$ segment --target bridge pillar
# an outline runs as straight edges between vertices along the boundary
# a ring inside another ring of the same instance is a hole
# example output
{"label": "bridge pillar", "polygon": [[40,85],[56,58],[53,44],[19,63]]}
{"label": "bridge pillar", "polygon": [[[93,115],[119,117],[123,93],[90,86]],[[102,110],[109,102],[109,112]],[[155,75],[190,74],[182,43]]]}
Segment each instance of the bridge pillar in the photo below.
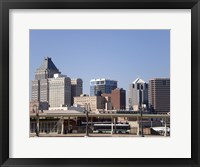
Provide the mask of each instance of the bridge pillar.
{"label": "bridge pillar", "polygon": [[70,130],[70,117],[68,117],[68,134]]}
{"label": "bridge pillar", "polygon": [[39,116],[37,116],[36,129],[36,134],[38,137],[40,132],[39,121]]}
{"label": "bridge pillar", "polygon": [[91,128],[93,128],[93,117],[91,117]]}
{"label": "bridge pillar", "polygon": [[165,117],[165,131],[164,136],[167,136],[167,117]]}
{"label": "bridge pillar", "polygon": [[115,131],[114,131],[116,134],[116,118],[114,116],[114,127]]}
{"label": "bridge pillar", "polygon": [[111,115],[111,135],[113,135],[113,117]]}
{"label": "bridge pillar", "polygon": [[138,123],[137,132],[137,136],[141,135],[139,134],[140,128],[140,124],[139,117],[137,117],[137,125]]}
{"label": "bridge pillar", "polygon": [[61,134],[64,134],[64,118],[62,116],[61,121]]}

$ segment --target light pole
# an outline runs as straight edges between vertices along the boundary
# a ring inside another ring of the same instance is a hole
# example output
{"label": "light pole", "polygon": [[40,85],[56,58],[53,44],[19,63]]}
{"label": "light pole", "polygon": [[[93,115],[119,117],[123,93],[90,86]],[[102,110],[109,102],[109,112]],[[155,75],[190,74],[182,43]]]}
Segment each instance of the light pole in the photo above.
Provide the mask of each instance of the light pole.
{"label": "light pole", "polygon": [[88,104],[86,102],[85,106],[86,116],[86,136],[84,137],[89,137],[88,124]]}
{"label": "light pole", "polygon": [[144,88],[141,87],[141,83],[139,86],[139,108],[141,120],[140,123],[141,121],[141,132],[140,136],[143,137],[144,137],[143,130],[143,121],[142,117],[143,115],[143,111],[142,98],[142,89]]}

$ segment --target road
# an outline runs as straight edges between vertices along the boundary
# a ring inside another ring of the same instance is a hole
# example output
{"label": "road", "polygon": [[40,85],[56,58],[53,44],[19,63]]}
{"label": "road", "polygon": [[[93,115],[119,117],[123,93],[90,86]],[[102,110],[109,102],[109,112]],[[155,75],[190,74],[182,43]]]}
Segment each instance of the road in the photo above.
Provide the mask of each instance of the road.
{"label": "road", "polygon": [[[47,134],[43,133],[38,135],[40,136],[38,137],[85,137],[85,134],[81,133],[82,134],[55,134],[57,133],[53,134]],[[89,134],[89,137],[139,137],[141,136],[130,134],[112,134],[114,135],[108,134],[96,134],[92,133],[94,134]],[[157,137],[155,138],[159,137],[162,138],[166,136],[164,136],[158,135],[146,135],[143,137]],[[31,133],[30,136],[31,137],[36,137],[36,134],[35,133]],[[169,136],[167,136],[167,137],[171,137]]]}

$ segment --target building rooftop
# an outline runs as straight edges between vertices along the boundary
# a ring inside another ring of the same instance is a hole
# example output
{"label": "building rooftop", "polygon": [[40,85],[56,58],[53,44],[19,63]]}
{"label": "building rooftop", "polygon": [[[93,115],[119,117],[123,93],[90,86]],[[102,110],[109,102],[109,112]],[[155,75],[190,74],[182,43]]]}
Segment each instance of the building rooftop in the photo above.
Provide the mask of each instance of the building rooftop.
{"label": "building rooftop", "polygon": [[96,81],[113,81],[118,82],[115,80],[103,78],[98,78],[96,79],[91,79],[91,81],[89,82]]}
{"label": "building rooftop", "polygon": [[168,78],[162,77],[164,78],[160,77],[162,78],[153,78],[148,80],[170,80],[170,78]]}
{"label": "building rooftop", "polygon": [[137,78],[134,82],[133,80],[133,84],[138,83],[145,83],[145,81],[139,78]]}
{"label": "building rooftop", "polygon": [[59,71],[52,61],[51,58],[47,57],[45,57],[43,62],[42,65],[36,70],[54,70],[59,72]]}

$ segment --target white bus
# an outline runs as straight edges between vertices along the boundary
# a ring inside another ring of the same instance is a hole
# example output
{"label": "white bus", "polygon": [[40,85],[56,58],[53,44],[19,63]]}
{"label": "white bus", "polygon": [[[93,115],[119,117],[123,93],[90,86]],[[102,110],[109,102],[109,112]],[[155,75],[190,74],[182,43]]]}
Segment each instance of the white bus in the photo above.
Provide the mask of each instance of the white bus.
{"label": "white bus", "polygon": [[[93,133],[111,133],[112,125],[112,124],[94,124],[94,125],[93,129],[94,127]],[[130,133],[130,125],[128,124],[117,124],[115,125],[113,124],[113,133]]]}

